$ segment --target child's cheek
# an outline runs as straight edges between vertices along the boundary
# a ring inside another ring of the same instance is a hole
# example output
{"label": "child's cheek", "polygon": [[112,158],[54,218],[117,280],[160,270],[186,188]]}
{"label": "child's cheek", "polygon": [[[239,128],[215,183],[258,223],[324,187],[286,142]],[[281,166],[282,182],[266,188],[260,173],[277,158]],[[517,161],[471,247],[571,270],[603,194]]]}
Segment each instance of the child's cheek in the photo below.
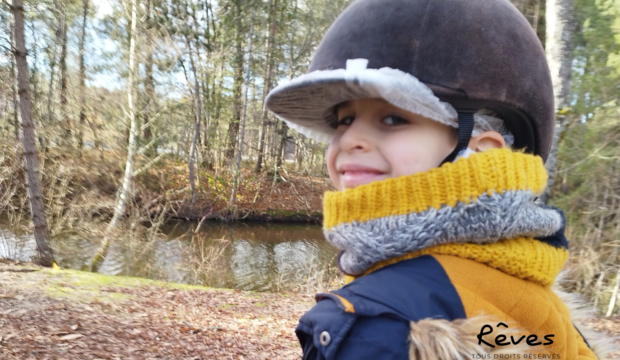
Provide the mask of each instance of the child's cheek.
{"label": "child's cheek", "polygon": [[338,137],[335,137],[329,145],[326,152],[326,162],[330,179],[335,188],[341,191],[340,176],[336,169],[336,159],[339,147],[338,142]]}
{"label": "child's cheek", "polygon": [[431,141],[424,141],[424,139],[416,139],[408,138],[408,141],[393,141],[388,151],[385,152],[391,167],[393,177],[405,176],[420,172],[424,172],[439,166],[443,158],[437,148],[438,144]]}

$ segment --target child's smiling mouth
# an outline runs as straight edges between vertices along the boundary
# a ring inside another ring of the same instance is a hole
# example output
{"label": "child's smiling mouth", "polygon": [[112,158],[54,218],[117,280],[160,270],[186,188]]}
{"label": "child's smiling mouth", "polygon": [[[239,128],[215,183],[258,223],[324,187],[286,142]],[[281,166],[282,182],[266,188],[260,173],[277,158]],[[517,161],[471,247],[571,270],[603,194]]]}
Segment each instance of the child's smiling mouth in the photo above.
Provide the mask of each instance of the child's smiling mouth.
{"label": "child's smiling mouth", "polygon": [[386,172],[373,168],[361,165],[355,164],[346,164],[339,167],[339,172],[341,176],[341,181],[345,188],[352,188],[378,180],[385,178]]}

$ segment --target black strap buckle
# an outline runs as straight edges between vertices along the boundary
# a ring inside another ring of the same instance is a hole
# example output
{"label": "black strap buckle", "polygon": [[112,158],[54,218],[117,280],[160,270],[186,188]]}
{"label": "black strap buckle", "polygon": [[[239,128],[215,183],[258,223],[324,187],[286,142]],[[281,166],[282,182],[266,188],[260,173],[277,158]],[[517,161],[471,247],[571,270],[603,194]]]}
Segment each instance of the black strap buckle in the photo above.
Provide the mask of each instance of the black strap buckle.
{"label": "black strap buckle", "polygon": [[463,110],[457,111],[458,115],[458,141],[456,146],[454,150],[442,161],[441,166],[445,163],[454,161],[460,152],[466,149],[470,141],[473,132],[474,126],[474,115],[475,111]]}

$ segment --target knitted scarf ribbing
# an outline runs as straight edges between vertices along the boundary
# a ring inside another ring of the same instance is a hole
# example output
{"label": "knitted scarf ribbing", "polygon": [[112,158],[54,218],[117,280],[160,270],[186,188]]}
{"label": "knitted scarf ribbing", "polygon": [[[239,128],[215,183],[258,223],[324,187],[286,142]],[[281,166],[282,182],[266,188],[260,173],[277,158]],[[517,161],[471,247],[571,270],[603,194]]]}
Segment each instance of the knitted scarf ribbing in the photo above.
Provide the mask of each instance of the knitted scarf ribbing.
{"label": "knitted scarf ribbing", "polygon": [[562,215],[553,209],[539,206],[534,203],[535,196],[545,189],[547,174],[540,157],[504,149],[492,149],[421,173],[375,182],[340,192],[326,192],[324,199],[324,232],[327,240],[340,250],[339,265],[344,274],[360,275],[379,262],[444,244],[492,244],[504,239],[529,238],[540,238],[552,235],[563,227]]}

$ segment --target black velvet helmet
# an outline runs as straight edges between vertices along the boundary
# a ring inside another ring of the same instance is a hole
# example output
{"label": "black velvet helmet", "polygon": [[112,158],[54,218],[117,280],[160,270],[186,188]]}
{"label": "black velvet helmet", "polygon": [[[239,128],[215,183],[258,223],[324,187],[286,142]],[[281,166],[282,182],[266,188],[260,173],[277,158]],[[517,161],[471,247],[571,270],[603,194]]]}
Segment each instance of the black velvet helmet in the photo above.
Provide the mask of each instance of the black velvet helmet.
{"label": "black velvet helmet", "polygon": [[333,133],[334,107],[342,102],[359,98],[381,97],[397,106],[446,123],[452,118],[458,120],[460,149],[470,140],[474,113],[481,109],[491,110],[501,118],[514,137],[513,147],[539,155],[546,160],[552,143],[554,127],[553,89],[544,51],[540,42],[527,20],[508,0],[356,0],[342,13],[328,30],[313,56],[308,73],[275,88],[266,98],[266,106],[295,129],[317,140],[328,141]]}

